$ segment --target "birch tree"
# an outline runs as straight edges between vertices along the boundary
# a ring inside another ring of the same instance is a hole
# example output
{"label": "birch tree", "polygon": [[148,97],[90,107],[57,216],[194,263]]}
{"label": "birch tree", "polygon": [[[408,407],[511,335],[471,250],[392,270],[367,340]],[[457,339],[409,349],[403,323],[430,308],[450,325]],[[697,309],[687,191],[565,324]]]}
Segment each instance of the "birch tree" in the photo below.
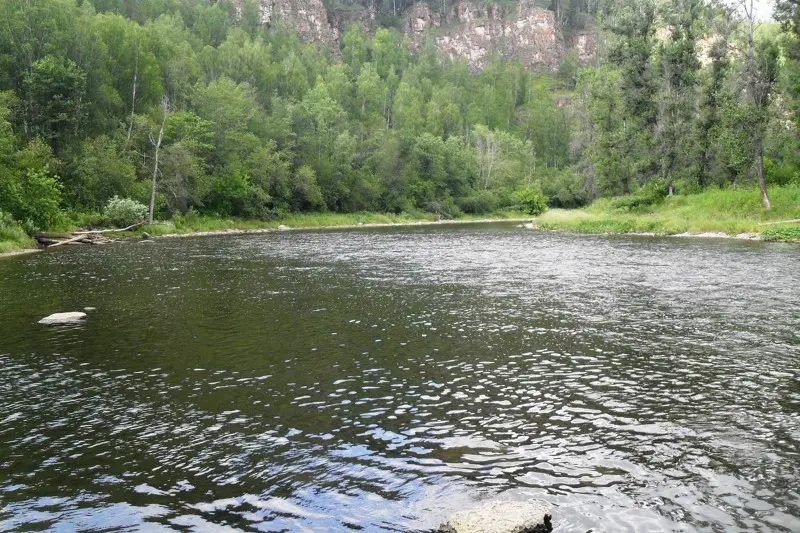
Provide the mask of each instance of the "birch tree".
{"label": "birch tree", "polygon": [[164,136],[165,127],[172,110],[169,98],[166,95],[162,97],[160,109],[162,118],[159,130],[157,136],[154,136],[152,130],[149,135],[149,139],[154,148],[154,158],[149,207],[147,223],[152,225],[154,217],[154,211],[157,188],[157,180],[159,173],[159,160],[160,152]]}

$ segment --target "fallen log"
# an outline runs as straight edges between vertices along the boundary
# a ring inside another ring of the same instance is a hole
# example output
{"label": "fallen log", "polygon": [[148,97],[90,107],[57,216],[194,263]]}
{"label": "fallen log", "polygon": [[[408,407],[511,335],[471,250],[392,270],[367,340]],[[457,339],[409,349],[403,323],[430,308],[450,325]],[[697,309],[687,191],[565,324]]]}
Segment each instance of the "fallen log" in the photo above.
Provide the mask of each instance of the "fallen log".
{"label": "fallen log", "polygon": [[60,232],[37,232],[34,237],[38,240],[59,240],[71,238],[74,236],[72,233]]}
{"label": "fallen log", "polygon": [[144,221],[142,221],[124,228],[118,229],[109,229],[95,230],[87,231],[75,232],[76,236],[78,234],[85,235],[96,234],[113,233],[120,232],[129,231],[144,224]]}
{"label": "fallen log", "polygon": [[54,244],[48,246],[48,248],[57,247],[63,245],[75,243],[79,243],[77,242],[86,239],[86,235],[79,235],[77,236],[66,240],[60,241]]}
{"label": "fallen log", "polygon": [[113,233],[129,231],[138,227],[144,224],[144,222],[139,222],[124,228],[79,231],[72,233],[46,232],[38,232],[35,237],[38,244],[46,248],[50,248],[64,245],[83,244],[99,245],[114,242],[103,235],[107,233]]}

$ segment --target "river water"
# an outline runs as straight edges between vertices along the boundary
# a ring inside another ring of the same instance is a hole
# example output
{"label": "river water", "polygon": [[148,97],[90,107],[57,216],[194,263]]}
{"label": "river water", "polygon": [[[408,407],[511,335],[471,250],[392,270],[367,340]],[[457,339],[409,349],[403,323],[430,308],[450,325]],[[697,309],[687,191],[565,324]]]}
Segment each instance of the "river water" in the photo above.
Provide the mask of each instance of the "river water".
{"label": "river water", "polygon": [[[453,512],[492,498],[544,500],[553,506],[557,532],[799,532],[800,516],[800,246],[735,241],[585,236],[533,232],[508,225],[471,226],[286,233],[163,240],[153,243],[69,248],[0,260],[0,530],[117,531],[425,531],[436,527]],[[84,326],[40,327],[36,320],[52,312],[77,310],[94,306]]]}

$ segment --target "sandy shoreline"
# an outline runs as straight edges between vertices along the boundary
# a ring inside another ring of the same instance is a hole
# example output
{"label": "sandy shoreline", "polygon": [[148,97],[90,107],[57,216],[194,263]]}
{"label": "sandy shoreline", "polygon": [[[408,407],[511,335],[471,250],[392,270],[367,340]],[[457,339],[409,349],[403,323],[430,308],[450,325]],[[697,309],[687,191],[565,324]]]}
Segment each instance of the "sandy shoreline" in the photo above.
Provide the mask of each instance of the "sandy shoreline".
{"label": "sandy shoreline", "polygon": [[23,249],[13,250],[9,251],[0,253],[0,258],[29,254],[34,253],[41,251],[40,249],[34,248],[27,248]]}
{"label": "sandy shoreline", "polygon": [[529,223],[532,218],[509,218],[507,219],[486,219],[464,220],[420,221],[388,223],[369,223],[338,225],[314,226],[305,226],[291,227],[282,225],[276,228],[244,229],[228,229],[165,234],[152,236],[153,239],[204,236],[212,236],[258,234],[292,231],[306,231],[352,229],[386,228],[397,227],[431,226],[497,223]]}
{"label": "sandy shoreline", "polygon": [[[298,231],[310,231],[404,227],[427,226],[458,225],[496,223],[514,223],[519,224],[528,229],[534,229],[542,231],[553,231],[579,234],[583,233],[566,230],[543,230],[531,223],[532,218],[510,218],[506,219],[445,220],[384,223],[368,223],[339,225],[287,227],[282,225],[276,228],[242,229],[227,229],[189,232],[185,233],[173,233],[151,236],[154,240],[174,238],[237,235],[264,234],[277,232]],[[633,232],[629,233],[603,233],[594,235],[621,235],[655,237],[693,238],[712,239],[733,239],[738,240],[761,241],[761,236],[756,233],[743,233],[734,235],[718,232],[683,233],[670,235],[642,232]],[[0,258],[32,253],[42,251],[38,249],[21,249],[0,253]]]}
{"label": "sandy shoreline", "polygon": [[[504,219],[483,219],[428,221],[417,221],[386,223],[368,223],[337,225],[289,227],[284,225],[274,228],[242,229],[227,229],[189,232],[185,233],[171,233],[151,236],[151,239],[155,240],[173,238],[184,238],[210,236],[261,234],[290,231],[307,231],[349,229],[382,228],[416,226],[462,225],[467,224],[496,223],[506,222],[511,223],[529,223],[532,218],[508,218]],[[0,258],[43,251],[42,249],[32,248],[27,248],[0,253]],[[135,239],[135,237],[126,237],[118,239],[122,241]]]}

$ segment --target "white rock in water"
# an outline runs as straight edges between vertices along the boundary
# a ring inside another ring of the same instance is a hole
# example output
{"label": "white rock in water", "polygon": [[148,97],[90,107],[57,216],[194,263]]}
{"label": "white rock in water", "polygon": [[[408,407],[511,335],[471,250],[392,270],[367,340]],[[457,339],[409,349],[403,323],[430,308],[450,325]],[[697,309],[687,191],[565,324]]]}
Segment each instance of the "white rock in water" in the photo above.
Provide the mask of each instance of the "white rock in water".
{"label": "white rock in water", "polygon": [[287,226],[283,225],[279,225],[278,230],[281,231],[285,231],[291,229]]}
{"label": "white rock in water", "polygon": [[453,533],[543,533],[552,531],[550,508],[540,503],[533,503],[517,501],[495,501],[476,508],[455,513],[447,523],[442,528],[442,532]]}
{"label": "white rock in water", "polygon": [[78,323],[86,318],[87,314],[83,312],[66,312],[64,313],[56,313],[48,316],[40,320],[38,323],[47,325],[70,324]]}
{"label": "white rock in water", "polygon": [[524,223],[524,228],[529,229],[535,229],[535,227],[533,223],[526,223],[525,225]]}

